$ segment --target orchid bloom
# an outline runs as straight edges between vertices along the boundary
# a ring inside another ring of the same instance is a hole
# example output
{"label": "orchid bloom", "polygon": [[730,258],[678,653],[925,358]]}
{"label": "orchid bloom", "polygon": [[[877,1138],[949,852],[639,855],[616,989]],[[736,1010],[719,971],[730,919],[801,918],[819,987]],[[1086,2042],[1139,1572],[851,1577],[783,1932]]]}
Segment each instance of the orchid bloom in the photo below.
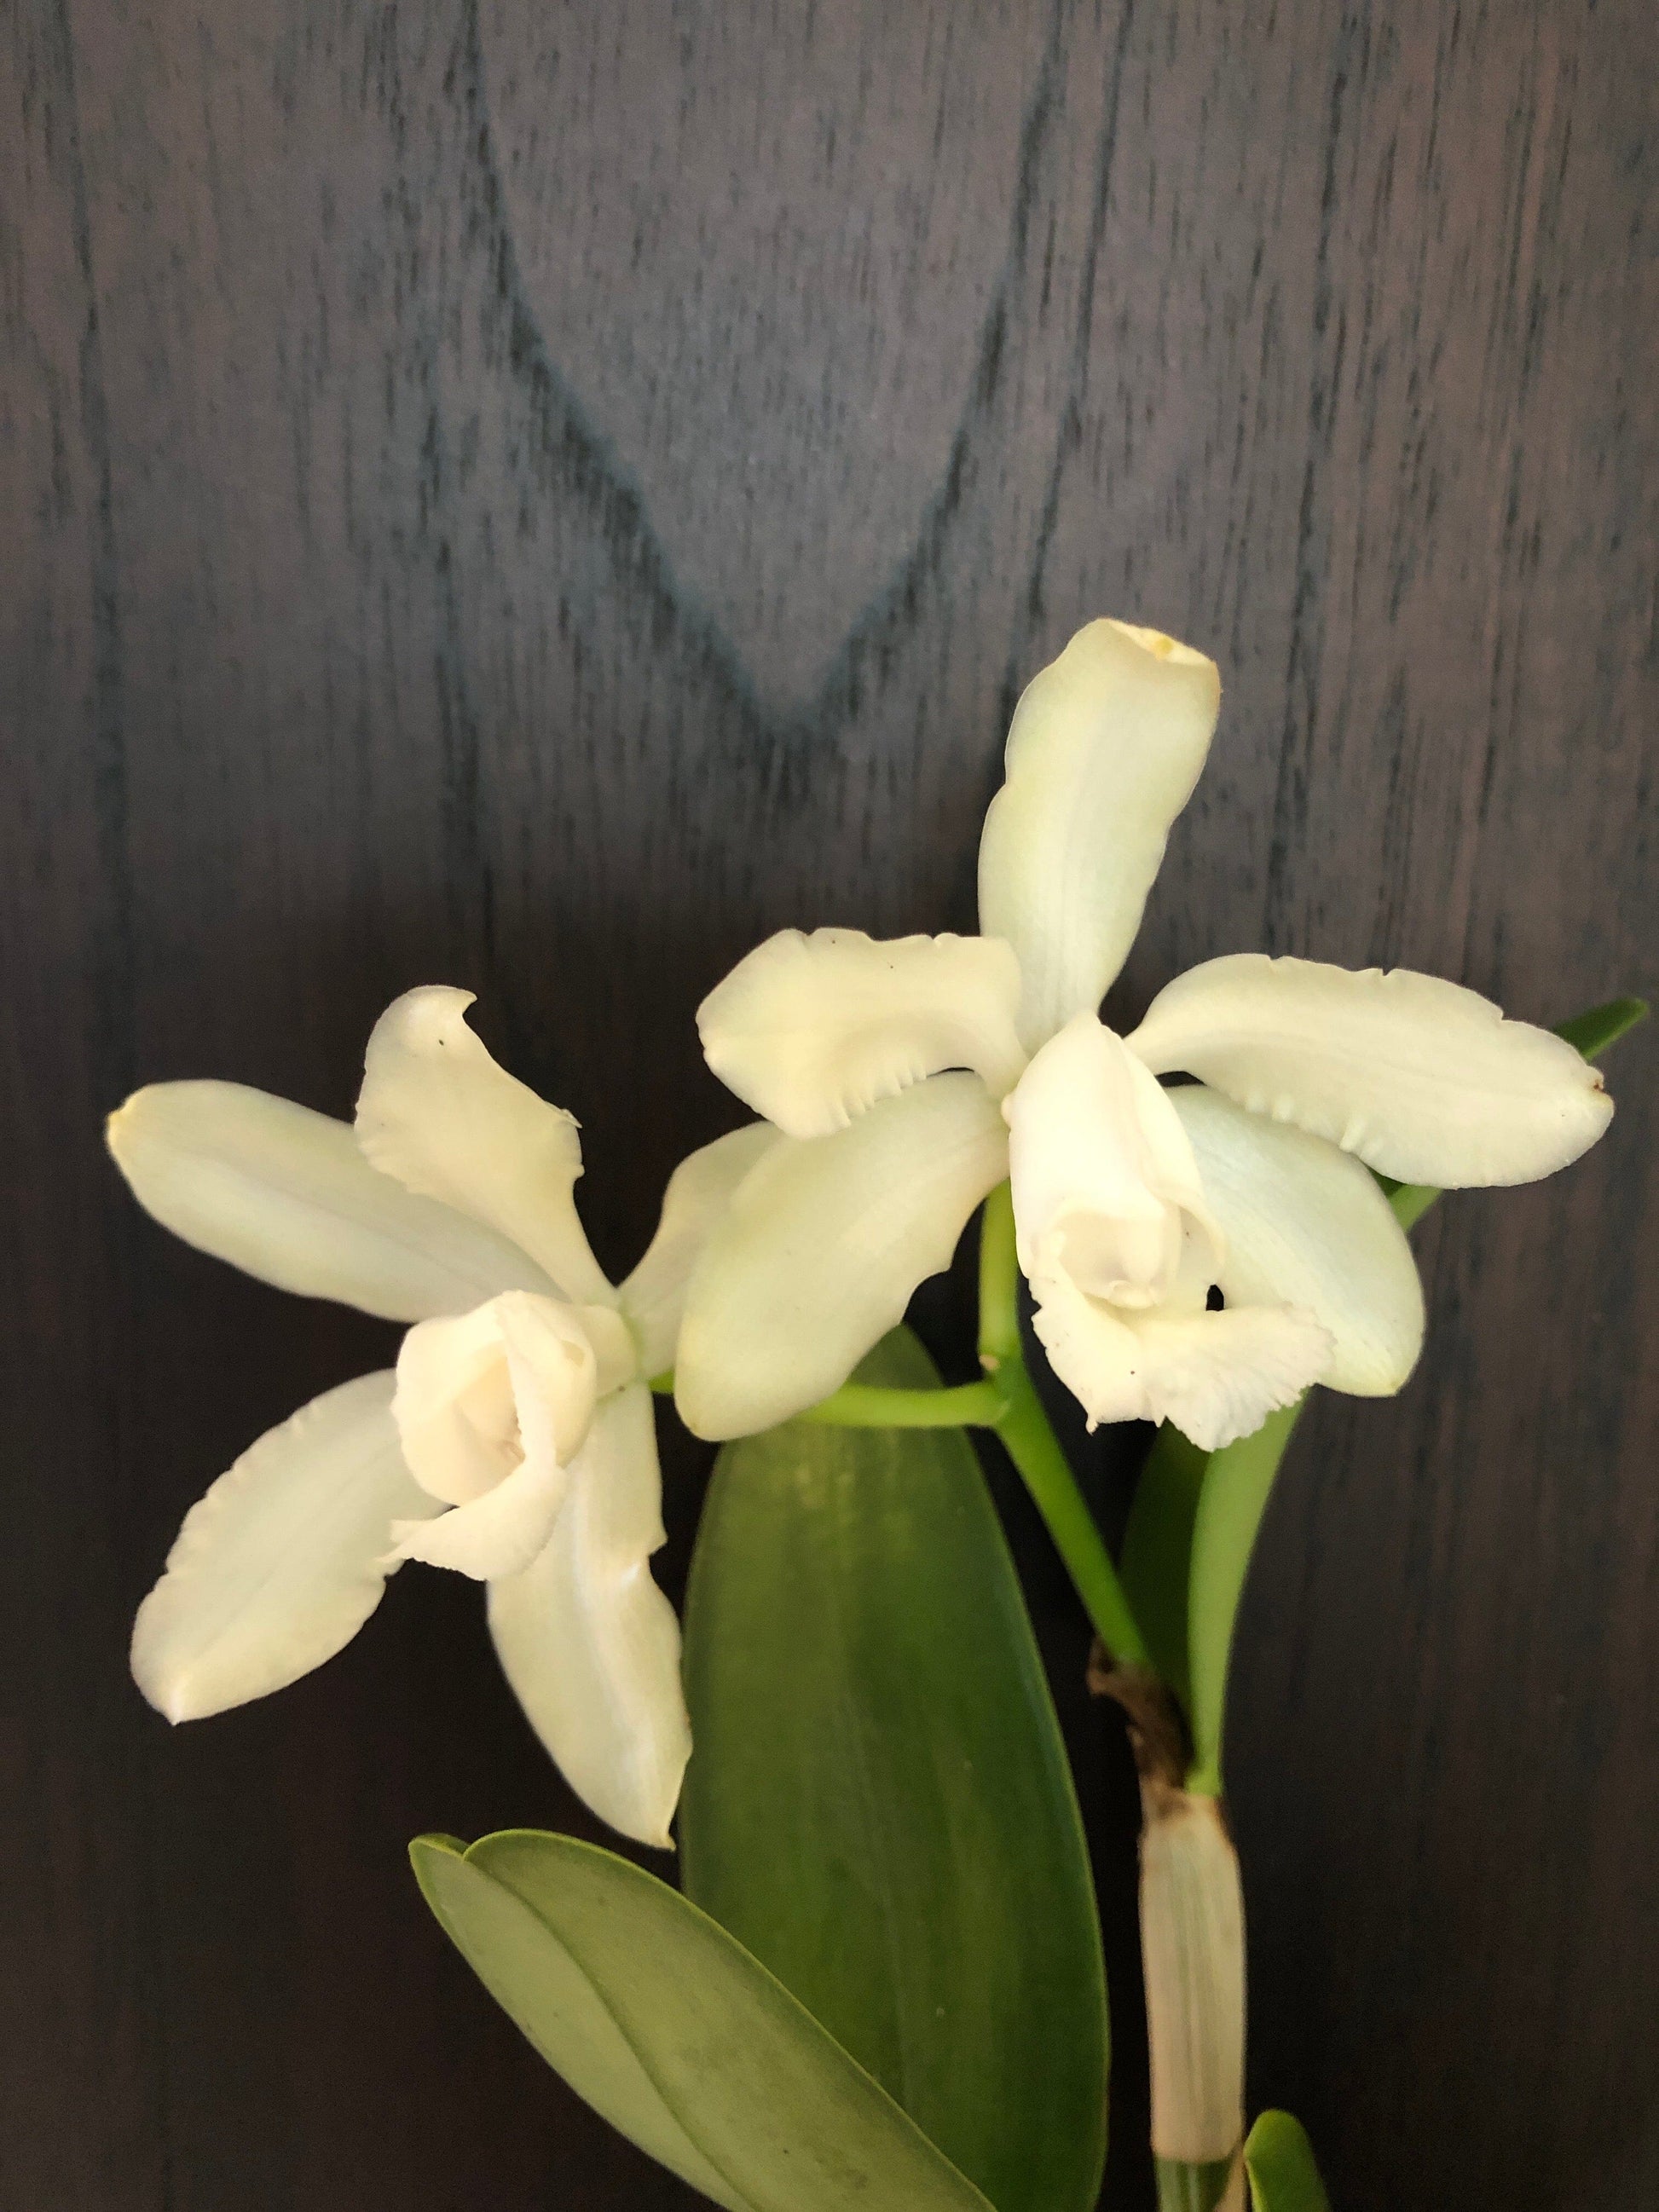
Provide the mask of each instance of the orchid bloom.
{"label": "orchid bloom", "polygon": [[1035,1332],[1091,1420],[1169,1419],[1206,1450],[1247,1433],[1314,1382],[1367,1396],[1397,1391],[1414,1365],[1425,1324],[1420,1285],[1406,1238],[1371,1172],[1444,1187],[1526,1182],[1567,1165],[1600,1137],[1613,1111],[1598,1075],[1565,1042],[1441,979],[1246,954],[1205,962],[1164,989],[1132,1036],[1118,1037],[1097,1014],[1132,945],[1174,820],[1195,787],[1219,712],[1219,675],[1207,657],[1153,631],[1103,619],[1084,628],[1019,700],[980,849],[981,936],[875,940],[854,930],[783,931],[746,956],[703,1002],[698,1022],[710,1068],[784,1136],[739,1184],[693,1276],[678,1351],[676,1394],[689,1426],[714,1437],[774,1425],[832,1393],[952,1251],[974,1209],[1006,1176],[1011,1180],[1018,1260],[1036,1298]]}
{"label": "orchid bloom", "polygon": [[174,1722],[209,1715],[284,1687],[343,1649],[377,1606],[388,1573],[410,1557],[457,1570],[487,1584],[489,1624],[505,1674],[541,1741],[583,1800],[620,1832],[665,1847],[690,1741],[680,1685],[678,1626],[646,1562],[664,1539],[649,1376],[672,1362],[686,1278],[709,1224],[774,1134],[759,1124],[692,1154],[670,1182],[656,1237],[618,1291],[595,1261],[573,1202],[581,1164],[577,1124],[499,1066],[464,1018],[471,994],[434,986],[396,1000],[372,1032],[355,1127],[232,1083],[176,1081],[141,1089],[110,1120],[110,1150],[143,1206],[184,1240],[273,1285],[410,1324],[395,1366],[329,1390],[253,1444],[192,1509],[134,1626],[131,1668],[146,1698]]}

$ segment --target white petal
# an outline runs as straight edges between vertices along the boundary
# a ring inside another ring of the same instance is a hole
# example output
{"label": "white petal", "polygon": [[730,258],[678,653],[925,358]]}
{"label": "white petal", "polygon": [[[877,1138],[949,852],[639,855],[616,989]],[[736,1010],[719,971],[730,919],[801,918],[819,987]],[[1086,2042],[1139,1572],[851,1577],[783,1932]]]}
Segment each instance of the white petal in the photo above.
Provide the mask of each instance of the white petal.
{"label": "white petal", "polygon": [[676,1360],[677,1401],[693,1432],[713,1438],[749,1433],[776,1424],[836,1389],[870,1347],[899,1320],[918,1283],[946,1266],[973,1208],[1006,1174],[1006,1135],[997,1106],[975,1075],[942,1074],[874,1108],[846,1129],[820,1139],[781,1141],[744,1180],[693,1273]]}
{"label": "white petal", "polygon": [[1076,1016],[1037,1053],[1005,1108],[1010,1130],[1010,1169],[1020,1265],[1029,1277],[1063,1249],[1066,1272],[1095,1296],[1144,1300],[1167,1294],[1180,1259],[1183,1212],[1203,1218],[1199,1172],[1182,1126],[1161,1087],[1118,1037],[1090,1012]]}
{"label": "white petal", "polygon": [[1219,673],[1209,659],[1157,633],[1103,619],[1088,624],[1024,691],[1014,714],[1006,748],[1006,778],[987,816],[978,861],[981,927],[1013,945],[1024,984],[1019,1032],[1033,1051],[1078,1012],[1095,1010],[1128,955],[1174,820],[1196,786],[1220,708]]}
{"label": "white petal", "polygon": [[1310,1316],[1281,1309],[1249,1308],[1174,1316],[1164,1311],[1129,1312],[1086,1297],[1062,1273],[1033,1281],[1037,1306],[1032,1323],[1056,1373],[1083,1406],[1091,1424],[1133,1419],[1170,1420],[1203,1449],[1211,1451],[1257,1429],[1270,1412],[1293,1402],[1320,1376],[1330,1352],[1331,1337]]}
{"label": "white petal", "polygon": [[1249,1109],[1328,1139],[1390,1177],[1443,1188],[1514,1184],[1541,1178],[1575,1160],[1603,1133],[1613,1110],[1598,1074],[1565,1042],[1536,1027],[1505,1020],[1497,1006],[1458,985],[1408,970],[1352,972],[1327,964],[1246,954],[1204,963],[1164,989],[1129,1043],[1155,1072],[1185,1071]]}
{"label": "white petal", "polygon": [[648,1391],[637,1385],[601,1403],[586,1444],[571,1468],[569,1493],[547,1547],[524,1573],[489,1586],[489,1624],[505,1673],[538,1735],[578,1795],[613,1827],[645,1843],[672,1848],[668,1829],[691,1743],[679,1672],[680,1637],[673,1610],[651,1577],[647,1559],[664,1540],[653,1415]]}
{"label": "white petal", "polygon": [[518,1575],[531,1565],[545,1547],[568,1494],[568,1471],[544,1455],[526,1458],[486,1494],[430,1519],[394,1523],[392,1556],[398,1559],[414,1559],[483,1581]]}
{"label": "white petal", "polygon": [[672,1366],[689,1279],[707,1239],[747,1173],[779,1139],[779,1133],[768,1122],[756,1121],[690,1153],[675,1170],[665,1188],[658,1228],[642,1259],[620,1287],[620,1303],[638,1344],[640,1372],[651,1378]]}
{"label": "white petal", "polygon": [[394,1376],[388,1370],[356,1379],[324,1395],[257,1441],[191,1509],[169,1554],[165,1573],[138,1610],[131,1644],[132,1674],[149,1701],[174,1722],[207,1716],[280,1689],[330,1658],[349,1641],[380,1601],[392,1520],[438,1510],[416,1485],[404,1465],[390,1412]]}
{"label": "white petal", "polygon": [[434,985],[408,992],[382,1015],[370,1038],[356,1115],[357,1139],[372,1164],[415,1192],[442,1200],[511,1239],[526,1251],[565,1297],[581,1302],[609,1303],[613,1293],[592,1254],[576,1212],[573,1190],[582,1167],[576,1122],[499,1066],[464,1018],[474,994]]}
{"label": "white petal", "polygon": [[1401,1388],[1415,1364],[1425,1330],[1424,1298],[1416,1265],[1404,1231],[1369,1170],[1326,1141],[1245,1110],[1203,1085],[1191,1085],[1167,1092],[1194,1146],[1207,1202],[1223,1230],[1226,1246],[1217,1276],[1229,1306],[1289,1306],[1310,1312],[1334,1339],[1331,1362],[1318,1379],[1328,1388],[1360,1395],[1388,1395]]}
{"label": "white petal", "polygon": [[141,1205],[157,1220],[189,1243],[283,1290],[337,1300],[386,1318],[407,1322],[468,1310],[504,1288],[550,1289],[547,1277],[522,1250],[480,1224],[379,1172],[364,1158],[349,1125],[246,1086],[210,1080],[153,1085],[134,1094],[108,1121],[108,1147]]}
{"label": "white petal", "polygon": [[831,1133],[878,1102],[947,1068],[972,1069],[998,1098],[1010,1090],[1024,1062],[1015,1024],[1021,994],[1018,965],[1009,945],[993,938],[914,937],[883,942],[854,929],[823,928],[811,933],[781,931],[746,956],[702,1003],[696,1018],[708,1066],[740,1098],[791,1136],[805,1138]]}

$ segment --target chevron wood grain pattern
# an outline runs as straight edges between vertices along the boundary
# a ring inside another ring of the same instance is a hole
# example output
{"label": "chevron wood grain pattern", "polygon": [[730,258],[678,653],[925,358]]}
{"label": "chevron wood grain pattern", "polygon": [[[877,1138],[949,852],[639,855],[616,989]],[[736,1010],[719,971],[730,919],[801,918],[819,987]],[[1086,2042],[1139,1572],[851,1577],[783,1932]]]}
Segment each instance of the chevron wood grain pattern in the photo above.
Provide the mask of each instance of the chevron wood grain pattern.
{"label": "chevron wood grain pattern", "polygon": [[[1237,947],[1436,969],[1543,1021],[1655,979],[1656,16],[1644,0],[1226,5],[1226,0],[12,0],[0,15],[0,930],[6,1579],[0,1688],[9,1964],[0,1979],[0,2200],[21,2212],[569,2212],[691,2201],[564,2095],[441,1946],[401,1867],[409,1835],[538,1820],[590,1832],[497,1686],[471,1589],[411,1571],[348,1654],[281,1698],[171,1735],[125,1678],[126,1628],[187,1503],[261,1426],[391,1351],[389,1330],[259,1289],[172,1243],[126,1204],[98,1148],[99,1117],[139,1079],[211,1073],[343,1110],[373,1015],[415,981],[465,983],[495,1049],[585,1124],[585,1206],[602,1257],[623,1266],[644,1241],[672,1160],[732,1116],[696,1057],[690,1011],[732,956],[775,926],[971,927],[973,846],[1012,696],[1085,616],[1122,611],[1213,650],[1226,685],[1222,730],[1114,1006],[1128,1014],[1177,966]],[[1658,2191],[1659,1482],[1653,1044],[1620,1052],[1612,1136],[1557,1183],[1446,1204],[1422,1231],[1431,1348],[1397,1402],[1322,1401],[1285,1471],[1244,1608],[1230,1769],[1250,1899],[1254,2101],[1288,2104],[1310,2125],[1342,2210],[1651,2203]],[[1131,1784],[1115,1725],[1080,1695],[1081,1628],[1017,1499],[1006,1498],[1082,1760],[1109,1904],[1127,1876]],[[1120,2079],[1108,2203],[1145,2201],[1132,1951],[1115,1935]],[[677,1575],[706,1462],[680,1446],[668,1462]]]}

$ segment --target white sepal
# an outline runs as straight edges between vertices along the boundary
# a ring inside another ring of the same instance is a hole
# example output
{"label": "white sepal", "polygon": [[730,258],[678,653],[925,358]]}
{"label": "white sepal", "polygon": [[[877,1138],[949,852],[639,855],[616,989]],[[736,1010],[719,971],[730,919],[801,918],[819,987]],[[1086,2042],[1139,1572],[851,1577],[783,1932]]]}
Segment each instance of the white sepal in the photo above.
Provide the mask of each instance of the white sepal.
{"label": "white sepal", "polygon": [[1308,1311],[1331,1334],[1331,1360],[1318,1379],[1325,1387],[1354,1395],[1382,1396],[1400,1390],[1415,1365],[1424,1335],[1425,1311],[1420,1278],[1406,1235],[1369,1169],[1325,1140],[1248,1111],[1201,1085],[1190,1085],[1167,1092],[1193,1145],[1208,1204],[1225,1237],[1217,1279],[1229,1306],[1289,1306]]}
{"label": "white sepal", "polygon": [[834,1132],[878,1102],[946,1069],[972,1069],[999,1099],[1013,1085],[1024,1062],[1016,1025],[1022,984],[1011,946],[993,938],[918,935],[885,942],[849,928],[781,931],[743,958],[699,1006],[697,1022],[708,1066],[744,1102],[792,1137],[806,1138]]}
{"label": "white sepal", "polygon": [[1516,1184],[1540,1178],[1573,1162],[1602,1134],[1613,1111],[1597,1073],[1565,1042],[1529,1024],[1505,1020],[1498,1006],[1462,987],[1408,969],[1352,971],[1322,963],[1245,953],[1216,959],[1192,969],[1161,991],[1129,1044],[1156,1073],[1185,1071],[1250,1110],[1297,1125],[1399,1180],[1445,1188]]}
{"label": "white sepal", "polygon": [[281,1689],[342,1650],[379,1603],[386,1578],[392,1522],[441,1510],[416,1484],[404,1465],[391,1412],[393,1376],[386,1370],[357,1378],[321,1395],[258,1440],[191,1509],[168,1556],[166,1571],[139,1608],[131,1640],[132,1674],[149,1701],[173,1722],[204,1717]]}
{"label": "white sepal", "polygon": [[675,1170],[665,1188],[658,1227],[642,1258],[620,1287],[619,1302],[638,1345],[640,1372],[648,1380],[672,1367],[689,1279],[707,1239],[747,1173],[779,1139],[779,1133],[767,1122],[755,1122],[737,1130],[690,1154]]}
{"label": "white sepal", "polygon": [[504,1673],[542,1742],[579,1796],[611,1826],[645,1843],[672,1849],[669,1826],[691,1744],[679,1673],[680,1636],[673,1610],[652,1578],[647,1561],[664,1540],[653,1414],[648,1391],[637,1384],[603,1402],[569,1473],[569,1490],[547,1547],[521,1575],[490,1583],[489,1621]]}
{"label": "white sepal", "polygon": [[692,1276],[676,1362],[678,1406],[694,1433],[716,1438],[769,1427],[817,1401],[845,1381],[859,1360],[899,1319],[919,1282],[947,1265],[972,1210],[1006,1173],[1006,1133],[995,1103],[975,1075],[941,1074],[875,1107],[845,1130],[812,1139],[781,1141],[743,1181]]}
{"label": "white sepal", "polygon": [[614,1296],[587,1243],[574,1201],[574,1184],[581,1172],[580,1139],[574,1117],[545,1102],[498,1065],[464,1018],[474,994],[447,987],[428,986],[408,992],[383,1013],[369,1039],[356,1114],[357,1138],[371,1164],[416,1193],[441,1200],[485,1224],[526,1250],[566,1298],[609,1304]]}
{"label": "white sepal", "polygon": [[550,1289],[549,1279],[524,1251],[480,1223],[379,1171],[364,1158],[349,1125],[245,1085],[214,1081],[179,1081],[150,1085],[137,1092],[108,1120],[108,1149],[143,1207],[175,1236],[258,1279],[297,1294],[333,1299],[386,1319],[410,1322],[465,1310],[506,1288]]}
{"label": "white sepal", "polygon": [[1087,624],[1024,691],[1007,738],[1006,780],[987,813],[979,859],[979,915],[984,933],[1012,944],[1024,983],[1019,1034],[1033,1052],[1078,1012],[1095,1011],[1129,952],[1174,820],[1188,800],[1204,764],[1219,708],[1219,675],[1210,659],[1158,633],[1103,619]]}

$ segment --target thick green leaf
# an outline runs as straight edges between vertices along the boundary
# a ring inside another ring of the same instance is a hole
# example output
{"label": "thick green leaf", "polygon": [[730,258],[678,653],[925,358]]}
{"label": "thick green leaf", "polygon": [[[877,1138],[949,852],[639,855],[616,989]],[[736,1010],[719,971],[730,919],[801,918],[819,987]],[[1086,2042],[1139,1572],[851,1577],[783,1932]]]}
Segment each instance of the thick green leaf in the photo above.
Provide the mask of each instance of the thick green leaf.
{"label": "thick green leaf", "polygon": [[1389,1188],[1385,1185],[1390,1206],[1402,1228],[1408,1231],[1413,1229],[1443,1194],[1439,1188],[1413,1184],[1400,1184]]}
{"label": "thick green leaf", "polygon": [[1648,1016],[1650,1010],[1645,1001],[1635,996],[1623,996],[1589,1010],[1559,1024],[1556,1033],[1572,1045],[1586,1060],[1594,1061]]}
{"label": "thick green leaf", "polygon": [[[687,1891],[742,1940],[874,2075],[1001,2212],[1083,2212],[1095,2203],[1104,2148],[1107,2027],[1100,1938],[1084,1838],[1061,1741],[1018,1583],[975,1455],[960,1431],[857,1431],[796,1423],[724,1449],[704,1512],[687,1603],[686,1678],[696,1746],[681,1808],[682,1869]],[[921,1347],[900,1331],[860,1368],[860,1382],[915,1389],[937,1379]]]}
{"label": "thick green leaf", "polygon": [[464,1852],[449,1838],[422,1838],[410,1849],[416,1874],[431,1909],[479,1977],[544,2057],[587,2102],[647,2153],[730,2212],[872,2212],[878,2205],[915,2207],[918,2212],[988,2212],[984,2201],[874,2081],[739,1944],[676,1892],[620,1857],[570,1838],[512,1830],[485,1838]]}
{"label": "thick green leaf", "polygon": [[1251,2130],[1243,2149],[1253,2212],[1330,2212],[1330,2206],[1305,2129],[1290,2113],[1272,2110],[1261,2113]]}

